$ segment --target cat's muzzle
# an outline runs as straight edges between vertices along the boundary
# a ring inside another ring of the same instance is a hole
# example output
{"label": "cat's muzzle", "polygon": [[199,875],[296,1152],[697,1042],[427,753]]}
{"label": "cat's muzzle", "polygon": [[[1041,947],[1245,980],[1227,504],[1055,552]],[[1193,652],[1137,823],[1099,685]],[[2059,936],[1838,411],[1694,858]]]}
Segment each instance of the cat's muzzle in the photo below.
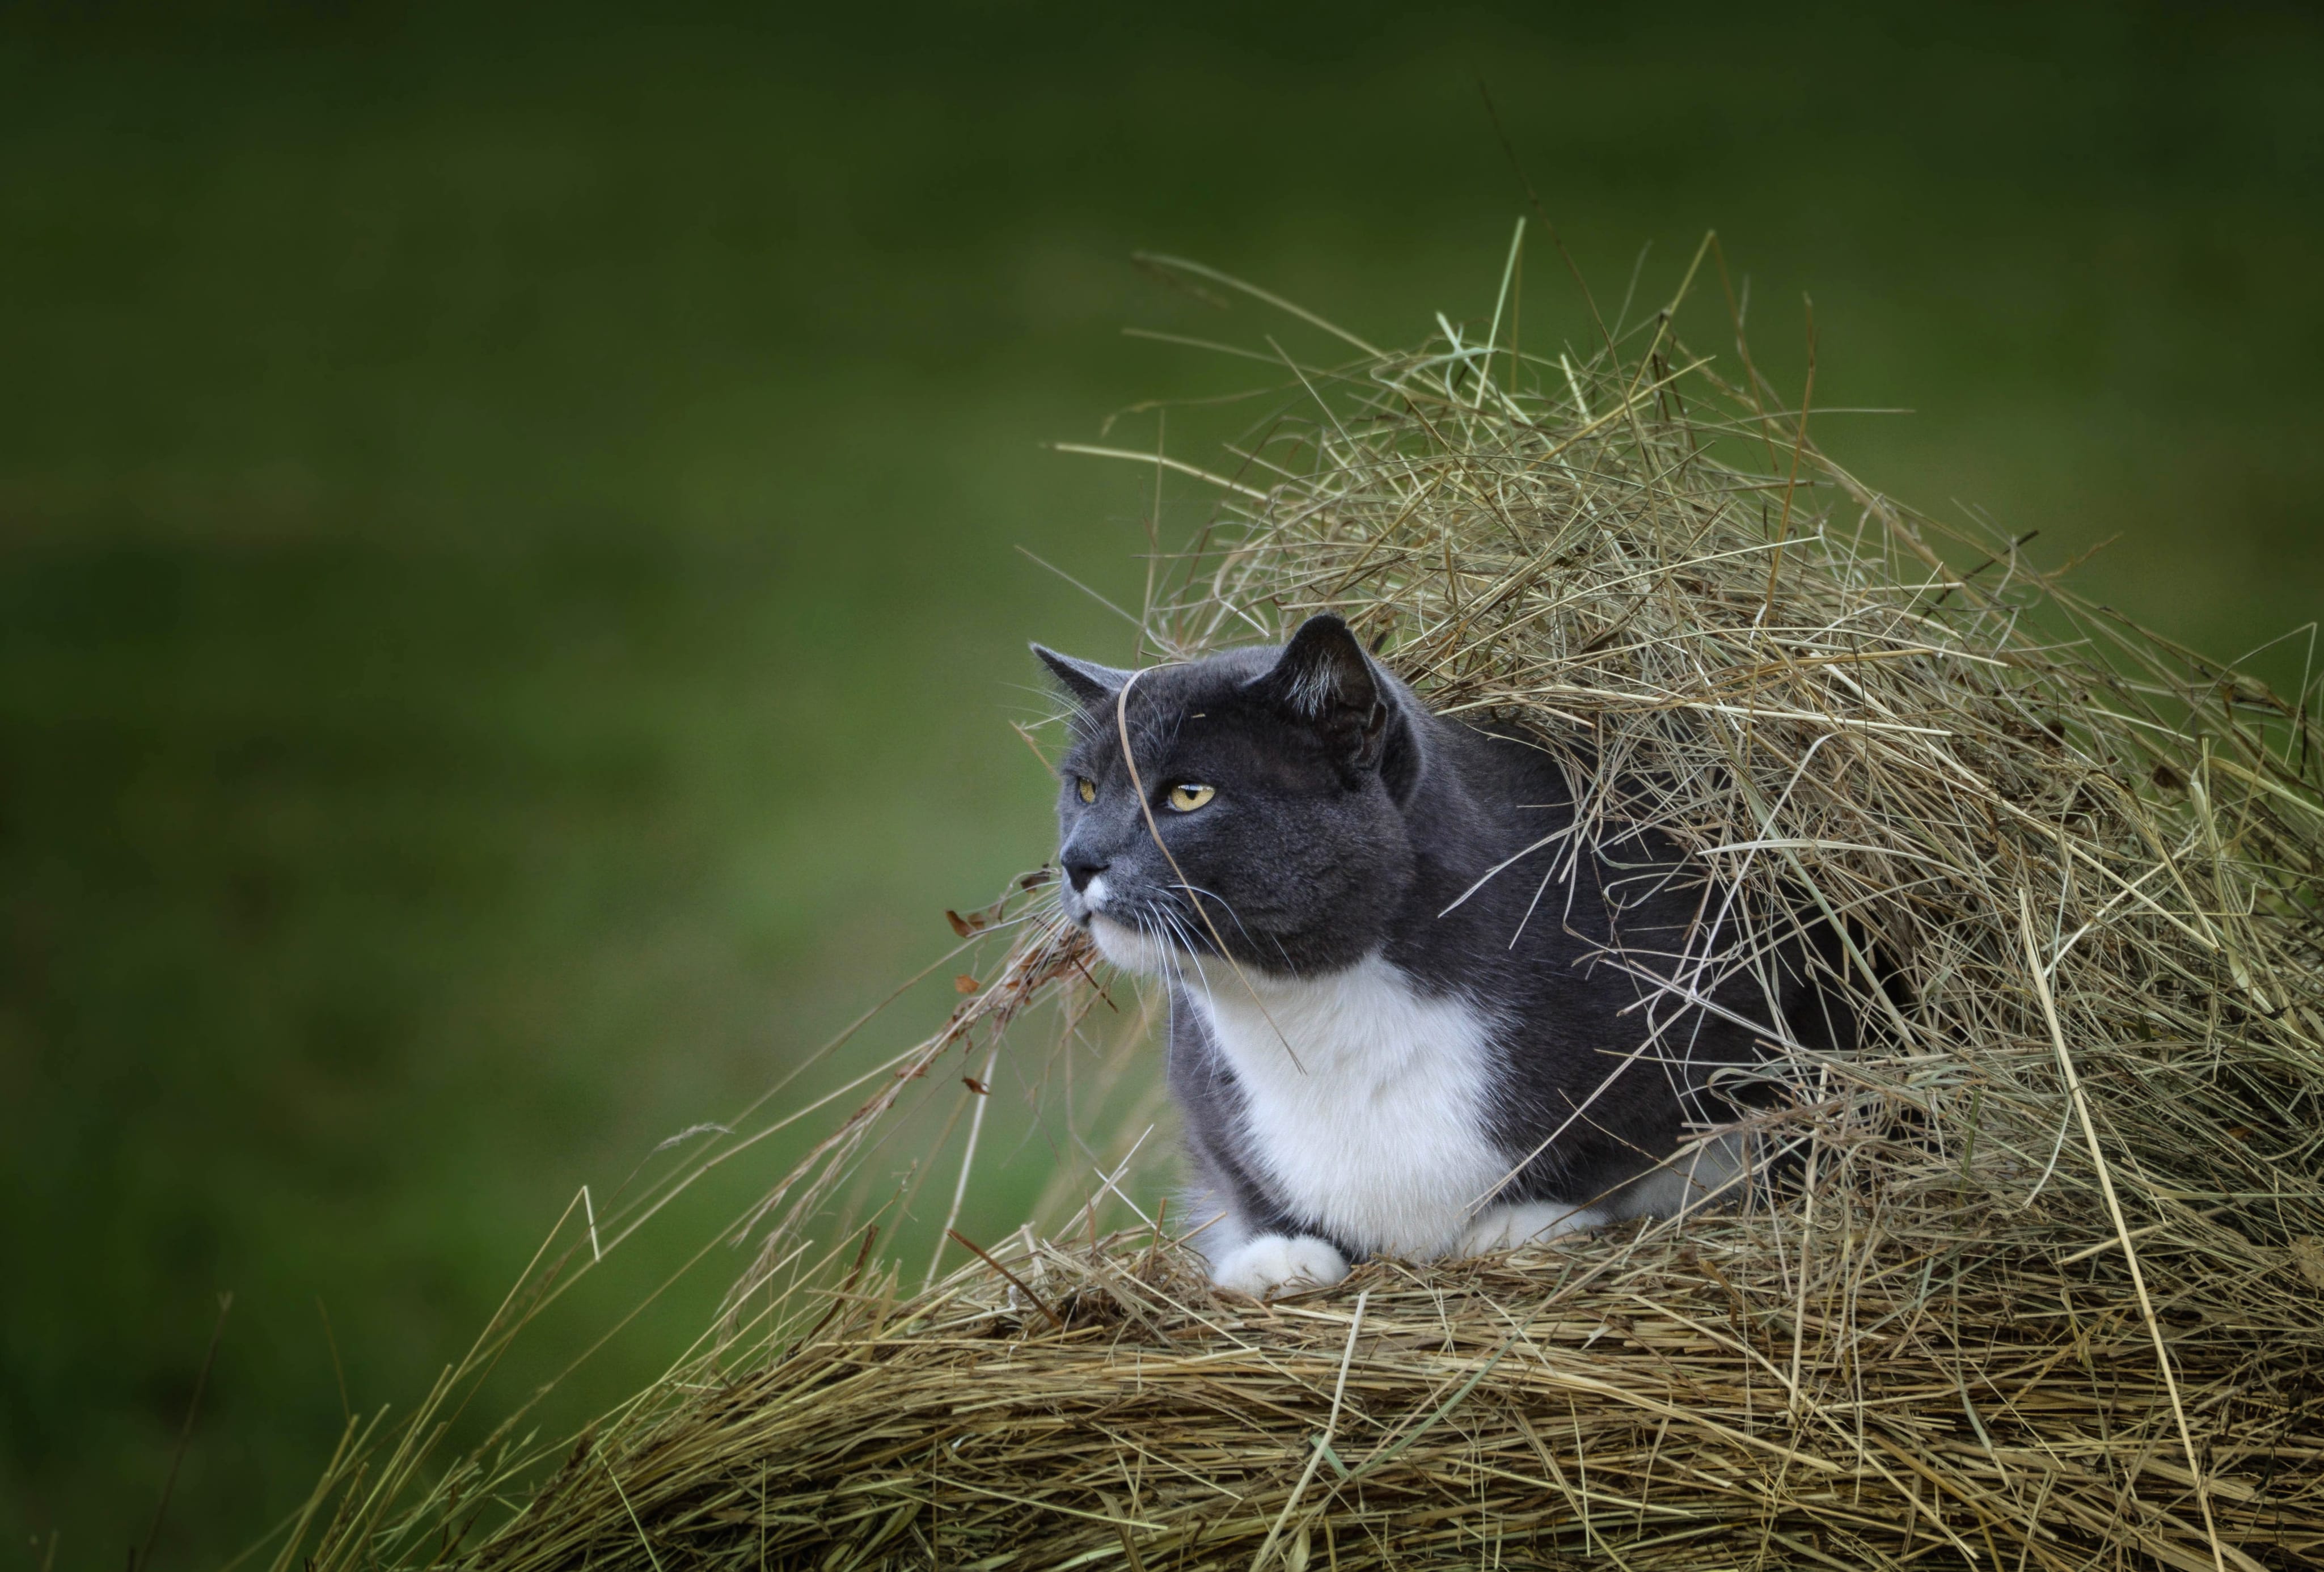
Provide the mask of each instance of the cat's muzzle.
{"label": "cat's muzzle", "polygon": [[1149,975],[1165,975],[1175,971],[1185,957],[1154,928],[1126,923],[1102,911],[1091,911],[1083,923],[1102,956],[1119,969]]}

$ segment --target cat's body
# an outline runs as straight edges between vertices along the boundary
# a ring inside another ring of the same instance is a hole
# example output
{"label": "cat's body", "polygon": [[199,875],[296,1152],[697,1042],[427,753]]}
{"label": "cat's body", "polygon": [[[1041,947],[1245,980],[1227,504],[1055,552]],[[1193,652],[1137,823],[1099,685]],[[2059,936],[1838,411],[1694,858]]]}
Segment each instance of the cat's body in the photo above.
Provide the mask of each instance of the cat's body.
{"label": "cat's body", "polygon": [[[1656,835],[1606,836],[1574,856],[1572,792],[1551,755],[1535,743],[1436,717],[1368,658],[1336,618],[1315,618],[1286,648],[1242,650],[1137,676],[1045,655],[1084,707],[1061,808],[1066,909],[1116,965],[1166,976],[1171,986],[1170,1085],[1185,1114],[1202,1247],[1221,1283],[1257,1294],[1294,1281],[1331,1282],[1368,1253],[1419,1259],[1487,1250],[1686,1205],[1734,1179],[1741,1145],[1729,1138],[1699,1142],[1674,1163],[1689,1125],[1733,1118],[1732,1105],[1705,1092],[1719,1068],[1756,1066],[1767,1040],[1792,1031],[1806,988],[1775,966],[1772,986],[1738,976],[1690,1004],[1720,972],[1721,892]],[[1126,717],[1142,804],[1115,723]]]}

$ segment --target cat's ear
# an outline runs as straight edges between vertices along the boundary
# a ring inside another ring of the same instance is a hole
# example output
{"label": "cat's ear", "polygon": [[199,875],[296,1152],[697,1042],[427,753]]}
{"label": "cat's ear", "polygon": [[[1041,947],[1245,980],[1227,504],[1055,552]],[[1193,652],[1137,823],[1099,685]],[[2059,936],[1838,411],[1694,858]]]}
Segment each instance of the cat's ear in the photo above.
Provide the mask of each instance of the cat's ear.
{"label": "cat's ear", "polygon": [[1133,673],[1064,655],[1035,643],[1030,649],[1049,669],[1069,697],[1086,707],[1111,706],[1116,694],[1127,684]]}
{"label": "cat's ear", "polygon": [[1247,686],[1343,747],[1351,762],[1368,765],[1379,763],[1389,716],[1388,698],[1370,661],[1347,624],[1335,615],[1322,613],[1304,622],[1272,668]]}

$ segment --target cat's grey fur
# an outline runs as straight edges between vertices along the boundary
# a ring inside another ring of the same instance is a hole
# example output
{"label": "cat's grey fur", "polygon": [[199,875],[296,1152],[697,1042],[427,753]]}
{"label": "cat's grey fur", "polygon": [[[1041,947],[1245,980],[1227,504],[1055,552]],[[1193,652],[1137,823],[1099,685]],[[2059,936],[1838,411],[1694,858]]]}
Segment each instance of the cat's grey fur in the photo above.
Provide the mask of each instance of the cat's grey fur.
{"label": "cat's grey fur", "polygon": [[[1723,890],[1655,832],[1603,832],[1572,855],[1573,794],[1557,762],[1536,740],[1434,716],[1333,616],[1311,618],[1286,646],[1248,648],[1131,674],[1036,649],[1078,705],[1060,803],[1063,908],[1117,965],[1166,977],[1171,991],[1168,1080],[1184,1113],[1201,1245],[1219,1282],[1251,1293],[1333,1281],[1370,1253],[1424,1258],[1492,1248],[1678,1208],[1733,1181],[1745,1149],[1738,1137],[1697,1140],[1674,1162],[1690,1131],[1736,1117],[1712,1083],[1721,1067],[1756,1067],[1771,1038],[1830,1041],[1801,967],[1776,957],[1718,985]],[[1175,812],[1167,797],[1181,783],[1210,785],[1216,796],[1194,811]],[[1126,728],[1146,800],[1139,802],[1117,727],[1117,699],[1127,684]]]}

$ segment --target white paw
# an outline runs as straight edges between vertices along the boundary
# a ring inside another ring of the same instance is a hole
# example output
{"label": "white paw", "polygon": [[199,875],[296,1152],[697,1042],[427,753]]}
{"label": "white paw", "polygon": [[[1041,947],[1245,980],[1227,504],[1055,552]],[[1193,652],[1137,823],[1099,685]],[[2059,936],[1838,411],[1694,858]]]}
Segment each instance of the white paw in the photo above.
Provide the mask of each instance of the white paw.
{"label": "white paw", "polygon": [[1557,1202],[1536,1202],[1491,1207],[1480,1215],[1464,1230],[1455,1254],[1473,1256],[1505,1251],[1522,1244],[1547,1243],[1604,1225],[1609,1218],[1599,1210]]}
{"label": "white paw", "polygon": [[1219,1257],[1213,1265],[1213,1281],[1221,1287],[1255,1298],[1262,1298],[1287,1287],[1329,1287],[1344,1280],[1350,1268],[1336,1247],[1320,1238],[1271,1234],[1256,1236]]}

